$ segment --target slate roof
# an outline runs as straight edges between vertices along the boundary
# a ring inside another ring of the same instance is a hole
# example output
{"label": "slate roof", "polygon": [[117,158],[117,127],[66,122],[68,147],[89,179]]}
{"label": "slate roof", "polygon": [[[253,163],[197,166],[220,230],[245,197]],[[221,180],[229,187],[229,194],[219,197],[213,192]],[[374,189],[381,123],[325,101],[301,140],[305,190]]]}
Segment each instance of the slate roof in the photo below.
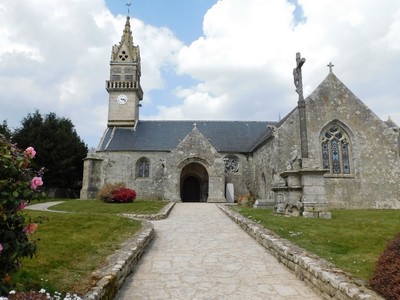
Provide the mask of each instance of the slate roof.
{"label": "slate roof", "polygon": [[196,120],[184,121],[145,121],[138,121],[136,128],[113,127],[107,128],[97,150],[100,151],[172,151],[179,143],[183,139],[192,131],[195,122],[198,129],[219,152],[239,152],[246,153],[250,152],[253,148],[270,130],[267,125],[276,125],[276,122],[256,121],[200,121]]}

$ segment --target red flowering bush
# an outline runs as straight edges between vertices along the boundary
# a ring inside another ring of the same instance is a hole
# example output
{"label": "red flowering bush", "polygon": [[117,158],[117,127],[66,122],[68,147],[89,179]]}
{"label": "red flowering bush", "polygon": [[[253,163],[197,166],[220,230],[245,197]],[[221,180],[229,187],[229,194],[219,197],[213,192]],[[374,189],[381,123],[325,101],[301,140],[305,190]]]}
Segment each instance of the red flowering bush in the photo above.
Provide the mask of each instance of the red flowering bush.
{"label": "red flowering bush", "polygon": [[108,183],[103,186],[101,190],[99,191],[98,196],[102,201],[109,203],[120,203],[133,202],[137,195],[135,191],[126,187],[124,183],[118,183],[110,184],[112,183]]}
{"label": "red flowering bush", "polygon": [[0,135],[0,295],[8,293],[10,286],[11,274],[20,267],[22,259],[27,257],[31,258],[36,254],[37,250],[36,241],[29,240],[29,235],[33,234],[37,229],[39,220],[33,221],[23,210],[31,199],[37,198],[41,195],[40,188],[43,184],[42,177],[43,169],[39,171],[34,171],[32,167],[33,162],[36,152],[32,147],[28,147],[25,151],[19,149],[4,138],[4,136]]}
{"label": "red flowering bush", "polygon": [[125,203],[128,202],[133,202],[133,201],[136,197],[136,193],[134,190],[127,188],[121,188],[117,190],[113,193],[112,203],[113,202]]}
{"label": "red flowering bush", "polygon": [[373,275],[369,283],[373,289],[384,297],[389,300],[395,300],[400,299],[400,232],[393,240],[389,242],[384,251],[380,256],[376,264],[376,267],[373,273]]}

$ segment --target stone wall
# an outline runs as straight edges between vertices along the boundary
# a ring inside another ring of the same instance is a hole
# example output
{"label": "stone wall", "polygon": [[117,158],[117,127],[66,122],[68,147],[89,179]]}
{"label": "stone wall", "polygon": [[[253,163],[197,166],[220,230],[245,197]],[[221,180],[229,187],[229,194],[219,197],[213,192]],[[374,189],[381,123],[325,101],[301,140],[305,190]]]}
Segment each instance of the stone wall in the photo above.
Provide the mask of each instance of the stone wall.
{"label": "stone wall", "polygon": [[398,133],[388,126],[381,120],[344,85],[334,74],[330,73],[327,77],[306,100],[307,124],[308,131],[310,160],[314,161],[315,166],[322,166],[321,135],[330,124],[336,124],[345,130],[350,139],[350,163],[351,173],[345,176],[325,175],[327,196],[330,206],[336,208],[400,208],[400,186],[397,179],[400,175],[400,164],[398,144]]}
{"label": "stone wall", "polygon": [[104,268],[100,269],[93,273],[93,277],[98,279],[96,285],[82,298],[86,300],[113,300],[127,277],[133,270],[139,261],[145,250],[154,238],[154,232],[153,225],[147,221],[143,221],[143,227],[140,234],[128,240],[123,244],[121,245],[121,249],[117,251],[112,255],[107,258],[108,263]]}
{"label": "stone wall", "polygon": [[[307,169],[322,169],[322,156],[321,143],[325,130],[334,124],[342,128],[347,134],[350,140],[350,174],[340,175],[324,174],[325,182],[326,196],[329,208],[400,208],[400,186],[398,182],[400,175],[399,136],[398,128],[390,128],[381,120],[346,87],[334,74],[330,73],[311,95],[306,98],[306,117],[309,157],[301,163]],[[253,153],[253,159],[255,171],[255,181],[267,191],[271,189],[274,173],[280,174],[286,170],[286,165],[296,149],[300,157],[300,142],[298,110],[294,109],[274,131],[272,136]]]}
{"label": "stone wall", "polygon": [[81,192],[80,193],[80,199],[92,199],[96,198],[98,192],[101,187],[102,183],[102,173],[101,171],[102,159],[93,156],[89,156],[84,159],[83,179]]}
{"label": "stone wall", "polygon": [[296,151],[300,154],[300,139],[299,118],[297,108],[287,116],[287,118],[278,128],[274,128],[273,132],[273,136],[253,152],[253,162],[255,177],[254,179],[262,190],[264,191],[264,195],[257,195],[263,199],[266,195],[269,199],[273,199],[273,193],[270,192],[273,185],[273,178],[275,174],[279,174],[287,170],[287,162],[291,160],[292,152]]}
{"label": "stone wall", "polygon": [[165,198],[171,201],[180,201],[181,172],[183,168],[191,164],[199,164],[205,169],[208,176],[208,193],[207,202],[225,202],[225,190],[224,163],[223,158],[204,136],[203,136],[195,126],[192,131],[186,136],[170,154],[167,158],[166,161],[167,168],[165,177],[168,184],[165,185]]}
{"label": "stone wall", "polygon": [[282,263],[293,272],[294,272],[299,279],[304,281],[315,290],[319,292],[323,299],[348,300],[352,299],[363,300],[369,299],[371,300],[384,299],[373,291],[369,289],[359,280],[355,280],[329,262],[303,249],[292,244],[287,240],[278,237],[273,233],[265,229],[260,225],[253,222],[231,210],[227,205],[217,205],[223,211],[245,231]]}
{"label": "stone wall", "polygon": [[254,177],[253,173],[254,169],[252,163],[251,156],[242,154],[234,153],[236,154],[228,153],[221,153],[221,156],[225,158],[226,157],[234,156],[237,158],[238,166],[237,170],[225,172],[225,188],[227,183],[232,183],[234,188],[234,194],[235,202],[241,196],[246,196],[250,193],[248,185],[250,181],[250,183],[254,183]]}
{"label": "stone wall", "polygon": [[[149,222],[142,219],[142,227],[141,232],[129,239],[121,245],[121,248],[107,258],[107,266],[97,270],[93,274],[93,278],[98,278],[97,282],[83,298],[86,300],[110,300],[114,299],[125,280],[134,270],[140,259],[155,237],[155,233],[153,225]],[[135,219],[139,217],[151,220],[158,220],[167,218],[175,203],[168,203],[158,214],[148,215],[142,215],[122,214],[126,217]]]}
{"label": "stone wall", "polygon": [[[81,193],[81,199],[88,199],[96,197],[96,193],[92,192],[98,190],[106,183],[115,183],[124,182],[128,188],[131,188],[137,191],[137,199],[164,199],[164,173],[166,152],[160,152],[108,151],[106,152],[96,152],[94,157],[85,160],[83,185]],[[148,178],[136,178],[136,163],[141,157],[146,157],[150,162],[150,170]]]}

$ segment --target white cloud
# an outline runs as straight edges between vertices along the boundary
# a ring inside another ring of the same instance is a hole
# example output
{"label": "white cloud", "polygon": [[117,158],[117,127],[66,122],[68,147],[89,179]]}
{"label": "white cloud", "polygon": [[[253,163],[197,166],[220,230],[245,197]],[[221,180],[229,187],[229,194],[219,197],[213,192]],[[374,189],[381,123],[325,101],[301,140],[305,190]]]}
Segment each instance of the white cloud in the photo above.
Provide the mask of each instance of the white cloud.
{"label": "white cloud", "polygon": [[[109,76],[109,61],[112,45],[120,41],[126,18],[122,16],[113,16],[101,0],[87,0],[83,1],[71,0],[60,1],[48,0],[32,1],[23,0],[0,3],[0,122],[5,119],[12,128],[18,127],[23,117],[37,109],[42,113],[55,112],[60,116],[70,118],[76,127],[78,133],[91,146],[96,146],[106,126],[108,97],[105,87],[105,82]],[[140,20],[132,19],[131,24],[135,43],[140,45],[142,53],[142,86],[145,91],[162,88],[164,83],[161,74],[161,67],[173,64],[177,52],[182,45],[168,28],[158,28],[144,24]]]}
{"label": "white cloud", "polygon": [[[306,95],[312,92],[328,73],[327,64],[331,61],[335,64],[334,73],[384,120],[389,114],[400,125],[399,113],[394,113],[397,107],[394,102],[384,99],[399,99],[396,80],[399,78],[400,58],[398,54],[400,27],[399,23],[400,1],[390,0],[384,2],[355,0],[350,2],[345,0],[299,0],[305,19],[299,23],[294,16],[294,5],[282,0],[265,1],[261,0],[221,0],[205,14],[203,26],[204,35],[190,45],[183,47],[179,54],[178,71],[198,80],[202,83],[186,88],[191,93],[180,93],[176,95],[182,99],[182,104],[172,107],[161,109],[159,117],[164,118],[186,117],[205,119],[253,119],[276,120],[278,115],[287,113],[296,105],[297,99],[292,81],[292,70],[295,65],[295,53],[299,51],[307,60],[303,70],[304,83]],[[221,109],[216,111],[210,108],[209,103]]]}
{"label": "white cloud", "polygon": [[[327,64],[332,61],[335,73],[346,85],[381,117],[386,119],[389,114],[400,125],[398,81],[400,77],[400,2],[396,0],[376,1],[354,0],[298,0],[305,17],[300,21],[294,16],[295,6],[284,0],[219,0],[204,16],[203,35],[188,46],[175,38],[172,29],[154,27],[135,19],[131,20],[134,42],[140,46],[142,62],[142,86],[145,93],[144,104],[141,111],[142,118],[185,119],[276,120],[291,110],[297,104],[297,95],[294,91],[292,70],[295,65],[295,53],[299,51],[307,60],[303,68],[303,80],[306,96],[328,75]],[[53,112],[71,119],[80,135],[92,146],[96,145],[106,125],[108,96],[103,85],[109,76],[109,61],[112,45],[119,43],[125,21],[125,16],[113,16],[101,0],[63,0],[19,0],[0,4],[0,122],[6,118],[12,127],[18,126],[23,117],[38,108],[42,113]],[[154,96],[151,92],[172,86],[174,101],[167,104]],[[175,81],[181,75],[196,79],[196,83],[170,83],[166,75],[176,72]],[[151,106],[157,107],[157,112],[145,110]]]}

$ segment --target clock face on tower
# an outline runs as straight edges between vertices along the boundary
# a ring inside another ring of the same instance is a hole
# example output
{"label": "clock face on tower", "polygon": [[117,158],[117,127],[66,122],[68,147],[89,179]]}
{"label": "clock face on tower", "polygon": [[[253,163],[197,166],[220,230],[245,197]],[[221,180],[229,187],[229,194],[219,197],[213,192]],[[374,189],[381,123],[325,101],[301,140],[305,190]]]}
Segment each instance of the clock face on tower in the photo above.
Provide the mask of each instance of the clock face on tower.
{"label": "clock face on tower", "polygon": [[117,99],[117,103],[119,104],[123,104],[127,103],[128,99],[128,97],[126,95],[122,94],[118,96]]}

